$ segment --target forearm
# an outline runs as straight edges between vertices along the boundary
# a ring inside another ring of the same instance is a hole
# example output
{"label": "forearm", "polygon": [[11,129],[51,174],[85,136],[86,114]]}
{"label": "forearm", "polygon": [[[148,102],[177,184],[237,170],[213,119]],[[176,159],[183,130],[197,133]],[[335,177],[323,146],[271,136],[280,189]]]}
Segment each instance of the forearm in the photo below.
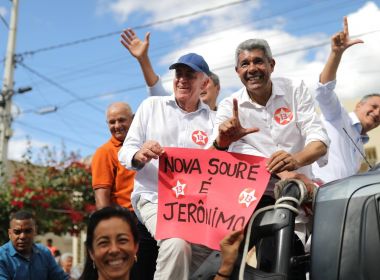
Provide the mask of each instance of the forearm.
{"label": "forearm", "polygon": [[294,155],[294,159],[296,160],[298,164],[298,168],[304,166],[311,164],[327,153],[327,147],[323,142],[319,141],[313,141],[306,145],[304,149]]}
{"label": "forearm", "polygon": [[336,74],[341,60],[342,54],[343,53],[331,52],[322,72],[321,71],[320,78],[320,83],[325,84],[336,79]]}
{"label": "forearm", "polygon": [[147,86],[151,87],[155,85],[157,83],[158,79],[158,75],[155,73],[150,61],[149,57],[146,55],[147,56],[142,56],[142,57],[138,59],[141,69],[143,73],[144,78],[147,85]]}
{"label": "forearm", "polygon": [[111,205],[111,188],[106,186],[96,186],[94,188],[96,189],[94,190],[95,194],[96,208],[98,210]]}
{"label": "forearm", "polygon": [[218,269],[218,273],[219,274],[215,275],[214,280],[224,280],[229,279],[232,273],[234,266],[234,262],[228,262],[222,261],[220,268]]}

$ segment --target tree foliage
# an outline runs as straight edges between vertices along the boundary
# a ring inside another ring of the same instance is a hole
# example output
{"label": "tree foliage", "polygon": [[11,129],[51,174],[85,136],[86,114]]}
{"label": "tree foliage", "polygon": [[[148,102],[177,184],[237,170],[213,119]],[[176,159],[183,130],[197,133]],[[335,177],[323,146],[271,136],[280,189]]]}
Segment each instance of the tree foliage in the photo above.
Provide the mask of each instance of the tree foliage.
{"label": "tree foliage", "polygon": [[[76,234],[85,227],[88,217],[95,209],[93,191],[91,187],[91,172],[89,166],[79,161],[77,156],[73,153],[69,155],[64,154],[61,160],[55,160],[54,152],[44,147],[40,154],[40,165],[32,164],[30,150],[26,153],[22,162],[14,165],[14,170],[3,183],[0,193],[0,224],[3,229],[9,228],[9,215],[13,212],[20,210],[20,209],[29,210],[35,214],[37,220],[38,232],[40,234],[51,232],[60,235],[67,233]],[[2,243],[8,239],[6,230],[2,230],[0,237]]]}

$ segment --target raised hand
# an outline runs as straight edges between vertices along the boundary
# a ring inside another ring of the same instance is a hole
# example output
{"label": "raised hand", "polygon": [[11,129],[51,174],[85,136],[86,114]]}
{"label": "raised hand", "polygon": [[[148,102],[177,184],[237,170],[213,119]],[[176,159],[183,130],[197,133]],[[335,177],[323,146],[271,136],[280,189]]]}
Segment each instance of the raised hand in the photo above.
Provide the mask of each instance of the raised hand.
{"label": "raised hand", "polygon": [[339,53],[337,54],[342,54],[345,50],[353,45],[364,42],[360,39],[350,39],[348,26],[348,22],[347,17],[344,17],[343,27],[343,31],[339,32],[332,36],[331,42],[331,46],[332,52]]}
{"label": "raised hand", "polygon": [[220,124],[219,129],[219,134],[217,140],[218,146],[223,147],[227,147],[234,142],[240,139],[248,134],[257,132],[259,129],[255,127],[249,128],[243,128],[240,123],[238,111],[238,106],[237,99],[233,99],[233,116],[229,119]]}
{"label": "raised hand", "polygon": [[124,46],[131,54],[133,56],[138,59],[143,58],[141,57],[147,56],[147,54],[149,46],[150,32],[146,33],[144,41],[142,41],[138,38],[133,30],[134,29],[125,29],[121,35],[121,42]]}

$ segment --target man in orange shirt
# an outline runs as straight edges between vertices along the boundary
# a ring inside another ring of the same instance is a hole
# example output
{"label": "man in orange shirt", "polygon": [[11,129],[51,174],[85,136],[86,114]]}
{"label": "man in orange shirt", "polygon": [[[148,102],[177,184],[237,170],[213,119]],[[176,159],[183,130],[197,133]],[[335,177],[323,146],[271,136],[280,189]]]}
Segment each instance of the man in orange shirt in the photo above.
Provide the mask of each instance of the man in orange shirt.
{"label": "man in orange shirt", "polygon": [[[99,209],[116,204],[127,208],[134,213],[131,203],[131,194],[133,190],[135,171],[129,170],[120,164],[118,157],[118,152],[122,145],[127,134],[133,118],[133,114],[129,104],[122,102],[116,102],[109,106],[106,114],[108,127],[111,134],[111,139],[96,150],[92,160],[92,184],[95,194],[96,208]],[[141,240],[137,256],[138,260],[132,271],[133,279],[153,279],[153,275],[155,270],[157,254],[158,253],[156,242],[149,234],[144,225],[138,222],[138,227]]]}

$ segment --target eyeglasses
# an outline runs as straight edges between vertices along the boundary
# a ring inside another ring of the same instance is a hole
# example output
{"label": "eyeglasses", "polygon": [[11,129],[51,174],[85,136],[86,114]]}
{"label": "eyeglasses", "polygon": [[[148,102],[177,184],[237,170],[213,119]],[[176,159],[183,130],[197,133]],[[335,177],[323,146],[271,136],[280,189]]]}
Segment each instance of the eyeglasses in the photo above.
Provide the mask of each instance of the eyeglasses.
{"label": "eyeglasses", "polygon": [[33,229],[32,228],[28,228],[26,229],[13,229],[13,233],[16,235],[19,235],[23,233],[27,234],[31,234],[33,231]]}

